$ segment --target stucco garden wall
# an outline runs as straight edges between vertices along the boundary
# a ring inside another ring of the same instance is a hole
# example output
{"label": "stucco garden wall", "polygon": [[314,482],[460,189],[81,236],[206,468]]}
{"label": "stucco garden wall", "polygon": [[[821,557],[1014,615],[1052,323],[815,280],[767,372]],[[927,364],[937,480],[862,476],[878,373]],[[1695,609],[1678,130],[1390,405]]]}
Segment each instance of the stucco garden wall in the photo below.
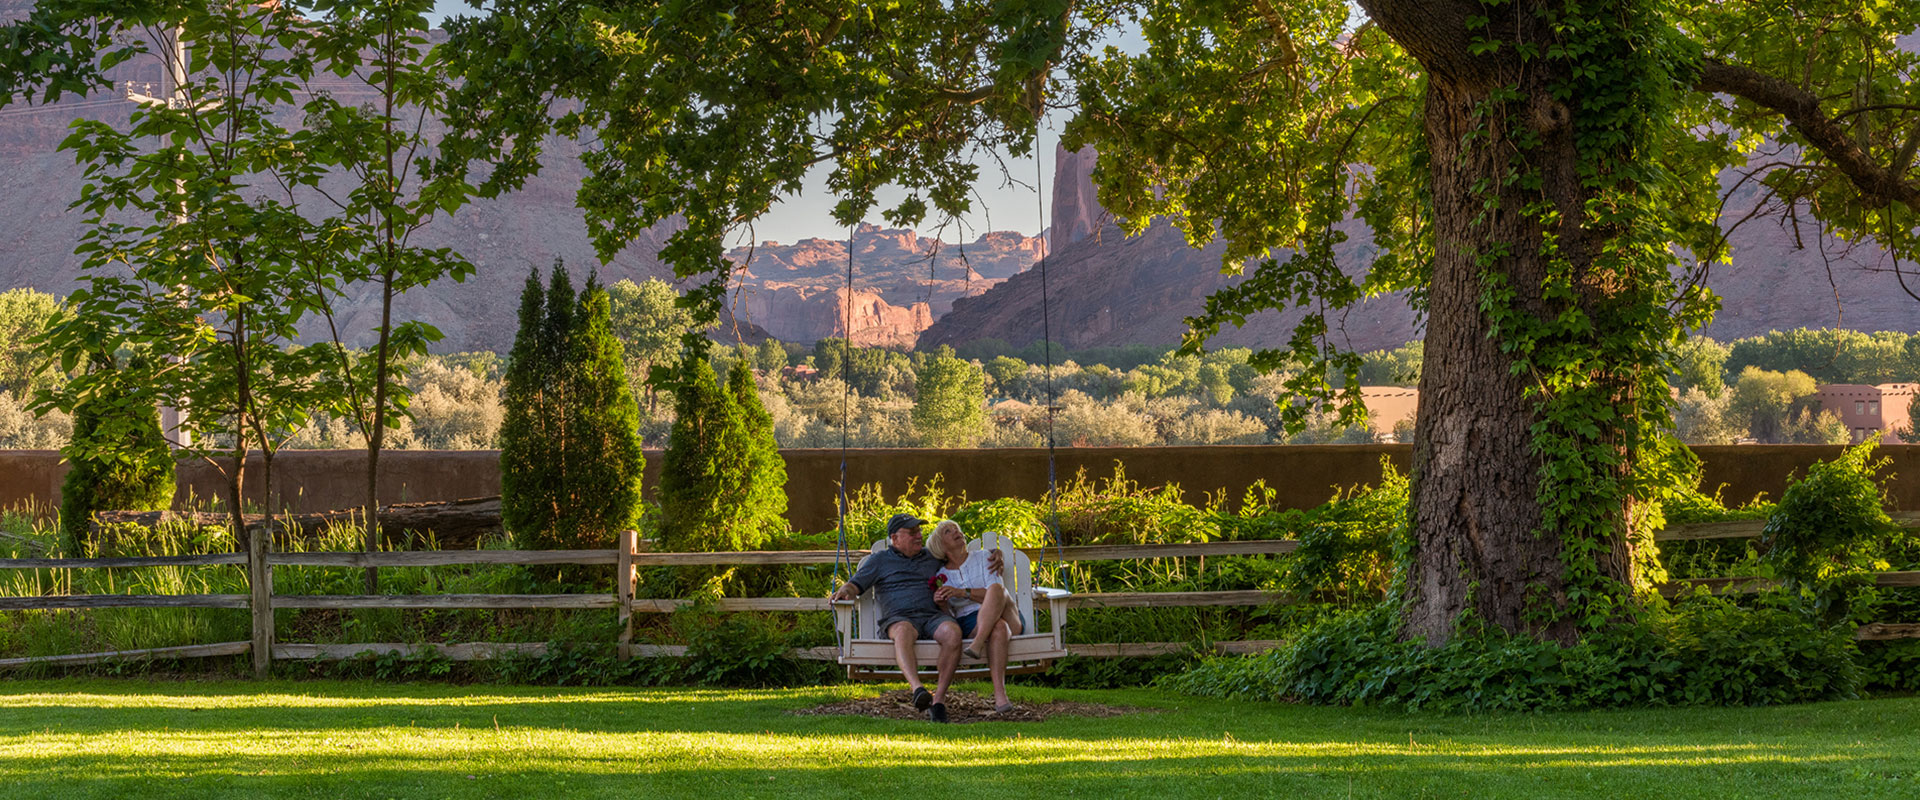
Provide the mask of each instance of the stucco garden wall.
{"label": "stucco garden wall", "polygon": [[[1405,470],[1412,454],[1408,445],[1325,445],[1132,448],[1063,448],[1057,451],[1058,475],[1065,482],[1083,468],[1091,477],[1106,478],[1120,462],[1128,478],[1148,486],[1178,482],[1191,502],[1203,502],[1207,493],[1225,491],[1235,499],[1255,480],[1264,478],[1284,506],[1309,507],[1324,502],[1339,488],[1376,480],[1383,455]],[[982,450],[877,449],[847,451],[846,468],[850,487],[877,482],[890,497],[905,490],[910,480],[929,481],[938,474],[945,492],[974,499],[1009,496],[1044,499],[1047,483],[1047,450],[1038,448]],[[442,500],[498,494],[499,481],[497,451],[393,451],[382,454],[383,503]],[[1743,501],[1761,492],[1778,498],[1789,476],[1841,451],[1835,446],[1748,446],[1695,447],[1704,464],[1706,487],[1722,487],[1727,501]],[[275,458],[275,490],[285,508],[307,511],[355,507],[363,497],[364,454],[359,451],[288,451]],[[828,530],[834,525],[840,450],[783,450],[789,473],[789,518],[803,530]],[[66,469],[53,451],[0,451],[0,508],[50,507],[58,502],[59,483]],[[1920,511],[1920,446],[1883,446],[1880,451],[1893,459],[1895,505]],[[223,497],[222,480],[212,466],[202,462],[182,462],[180,499]],[[650,498],[658,482],[660,453],[649,450],[646,489]],[[249,500],[259,502],[260,459],[249,460]]]}

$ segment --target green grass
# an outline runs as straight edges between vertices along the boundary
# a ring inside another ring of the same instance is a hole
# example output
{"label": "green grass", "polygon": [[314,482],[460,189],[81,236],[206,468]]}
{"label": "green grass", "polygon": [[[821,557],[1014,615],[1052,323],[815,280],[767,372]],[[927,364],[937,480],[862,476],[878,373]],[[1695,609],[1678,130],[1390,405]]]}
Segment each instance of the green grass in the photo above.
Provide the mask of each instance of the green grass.
{"label": "green grass", "polygon": [[1016,699],[1029,703],[1056,698],[1157,708],[1160,712],[1115,718],[948,726],[859,718],[791,716],[787,711],[880,688],[853,686],[761,691],[584,689],[332,682],[208,683],[60,680],[0,683],[0,798],[235,797],[409,798],[762,797],[1597,797],[1912,797],[1920,793],[1920,699],[1906,698],[1754,709],[1691,709],[1544,715],[1441,717],[1374,710],[1235,704],[1141,690],[1086,692],[1016,689]]}

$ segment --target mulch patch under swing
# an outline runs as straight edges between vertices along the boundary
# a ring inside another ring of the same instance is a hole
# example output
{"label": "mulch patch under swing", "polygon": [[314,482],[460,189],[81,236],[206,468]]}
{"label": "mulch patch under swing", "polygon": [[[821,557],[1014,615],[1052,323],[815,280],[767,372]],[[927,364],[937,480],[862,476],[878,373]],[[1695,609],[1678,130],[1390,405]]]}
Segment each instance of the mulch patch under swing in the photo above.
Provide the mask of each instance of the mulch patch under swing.
{"label": "mulch patch under swing", "polygon": [[[995,713],[989,696],[971,692],[949,691],[946,703],[950,723],[1001,722],[1036,722],[1059,716],[1070,716],[1102,718],[1149,711],[1141,708],[1061,701],[1038,704],[1017,702],[1013,710],[1003,713]],[[875,697],[835,702],[789,712],[798,715],[855,715],[886,719],[927,720],[926,712],[914,710],[910,691],[901,689],[887,692]]]}

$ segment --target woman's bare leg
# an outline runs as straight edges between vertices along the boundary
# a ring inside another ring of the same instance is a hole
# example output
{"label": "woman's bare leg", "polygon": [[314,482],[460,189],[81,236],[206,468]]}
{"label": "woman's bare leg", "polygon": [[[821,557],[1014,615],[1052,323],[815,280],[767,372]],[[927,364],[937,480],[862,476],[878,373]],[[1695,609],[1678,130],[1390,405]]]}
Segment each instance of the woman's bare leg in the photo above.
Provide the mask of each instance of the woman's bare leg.
{"label": "woman's bare leg", "polygon": [[981,605],[979,615],[980,625],[985,626],[992,620],[998,619],[1006,622],[1011,634],[1018,635],[1024,631],[1018,608],[1007,593],[1003,584],[995,583],[987,587],[986,596]]}
{"label": "woman's bare leg", "polygon": [[1007,709],[1012,705],[1006,691],[1005,681],[1010,645],[1009,629],[1001,620],[988,623],[993,627],[987,637],[987,649],[993,693],[993,703],[996,711]]}

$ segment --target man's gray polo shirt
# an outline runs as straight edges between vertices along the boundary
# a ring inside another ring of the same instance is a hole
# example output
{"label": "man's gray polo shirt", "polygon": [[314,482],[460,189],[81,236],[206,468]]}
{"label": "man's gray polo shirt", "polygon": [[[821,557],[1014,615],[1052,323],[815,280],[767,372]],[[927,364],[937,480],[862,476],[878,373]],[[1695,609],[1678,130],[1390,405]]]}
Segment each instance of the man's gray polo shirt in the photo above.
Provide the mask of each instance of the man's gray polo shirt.
{"label": "man's gray polo shirt", "polygon": [[924,549],[910,559],[889,545],[865,559],[849,581],[862,591],[873,591],[876,604],[880,611],[880,621],[877,629],[882,637],[894,622],[904,620],[915,623],[916,627],[929,618],[942,613],[933,599],[933,588],[929,582],[943,564]]}

